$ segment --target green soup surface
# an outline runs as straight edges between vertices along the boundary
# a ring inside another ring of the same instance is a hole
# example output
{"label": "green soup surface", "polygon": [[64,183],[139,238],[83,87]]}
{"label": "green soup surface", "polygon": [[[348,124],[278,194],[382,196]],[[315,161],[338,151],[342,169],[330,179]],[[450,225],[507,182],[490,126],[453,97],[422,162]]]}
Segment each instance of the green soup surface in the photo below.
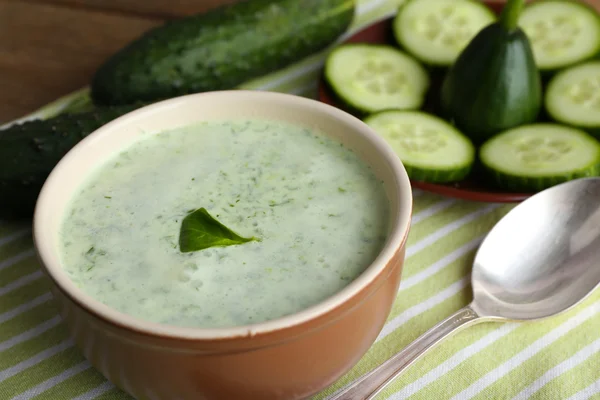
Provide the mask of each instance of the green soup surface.
{"label": "green soup surface", "polygon": [[[60,249],[63,266],[74,283],[93,298],[119,311],[149,321],[171,325],[209,328],[237,326],[267,321],[303,310],[333,295],[351,282],[370,265],[382,249],[388,231],[389,205],[383,186],[370,169],[353,151],[318,131],[283,122],[255,119],[209,122],[154,134],[147,134],[110,158],[91,173],[69,204],[60,232]],[[242,237],[258,237],[260,241],[183,253],[178,246],[182,218],[202,206],[216,219]]]}

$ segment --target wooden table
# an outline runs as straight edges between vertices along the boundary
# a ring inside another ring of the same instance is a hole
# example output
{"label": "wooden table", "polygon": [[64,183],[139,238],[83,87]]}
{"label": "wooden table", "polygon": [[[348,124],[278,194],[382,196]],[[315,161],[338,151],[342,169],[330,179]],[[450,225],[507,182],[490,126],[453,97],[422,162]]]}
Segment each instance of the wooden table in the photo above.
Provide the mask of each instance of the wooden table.
{"label": "wooden table", "polygon": [[160,24],[165,20],[207,10],[220,4],[229,3],[236,0],[178,0],[174,1],[154,0],[0,0],[0,123],[19,117],[59,97],[88,84],[90,78],[96,69],[106,58],[128,42],[150,28]]}
{"label": "wooden table", "polygon": [[[237,0],[177,0],[173,1],[157,0],[0,0],[0,123],[19,117],[61,96],[86,85],[96,68],[111,54],[128,42],[150,28],[160,24],[165,20],[203,11],[224,3],[230,3]],[[587,0],[599,8],[600,0]]]}

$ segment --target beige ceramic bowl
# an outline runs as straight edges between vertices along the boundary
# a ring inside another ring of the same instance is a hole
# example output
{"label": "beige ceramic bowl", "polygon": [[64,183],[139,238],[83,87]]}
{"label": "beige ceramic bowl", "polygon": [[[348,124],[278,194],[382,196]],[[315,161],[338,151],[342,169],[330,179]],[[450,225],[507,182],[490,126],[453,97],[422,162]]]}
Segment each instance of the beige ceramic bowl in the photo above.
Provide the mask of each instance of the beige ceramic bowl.
{"label": "beige ceramic bowl", "polygon": [[[352,367],[371,346],[384,324],[396,295],[400,280],[412,206],[411,188],[404,168],[389,146],[366,125],[351,115],[319,102],[291,95],[253,91],[223,91],[184,96],[139,109],[104,126],[75,146],[61,161],[48,178],[38,199],[34,221],[34,239],[39,258],[52,283],[52,291],[73,338],[87,359],[112,382],[138,399],[162,400],[241,399],[301,399],[324,389]],[[391,204],[391,229],[387,243],[375,261],[359,277],[338,293],[322,302],[301,312],[264,323],[225,329],[204,329],[167,326],[139,320],[114,310],[88,296],[74,285],[62,269],[58,249],[59,229],[67,203],[91,169],[138,136],[206,120],[239,117],[276,119],[317,128],[342,141],[360,155],[383,181]]]}

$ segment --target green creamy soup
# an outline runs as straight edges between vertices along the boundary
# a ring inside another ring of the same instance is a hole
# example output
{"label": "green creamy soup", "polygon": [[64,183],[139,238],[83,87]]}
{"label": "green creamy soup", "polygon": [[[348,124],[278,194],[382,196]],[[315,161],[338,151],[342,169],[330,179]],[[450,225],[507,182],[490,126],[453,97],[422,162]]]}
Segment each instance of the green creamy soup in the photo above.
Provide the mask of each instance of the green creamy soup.
{"label": "green creamy soup", "polygon": [[[389,203],[382,184],[364,162],[348,148],[320,133],[298,126],[264,119],[205,123],[152,135],[146,135],[108,160],[91,174],[71,201],[61,229],[61,252],[64,268],[74,283],[90,296],[121,312],[150,321],[179,326],[208,327],[227,327],[262,322],[300,311],[333,295],[362,273],[382,249],[388,231]],[[218,221],[241,236],[260,239],[242,244],[185,252],[180,251],[179,238],[182,221],[192,210],[204,208]]]}

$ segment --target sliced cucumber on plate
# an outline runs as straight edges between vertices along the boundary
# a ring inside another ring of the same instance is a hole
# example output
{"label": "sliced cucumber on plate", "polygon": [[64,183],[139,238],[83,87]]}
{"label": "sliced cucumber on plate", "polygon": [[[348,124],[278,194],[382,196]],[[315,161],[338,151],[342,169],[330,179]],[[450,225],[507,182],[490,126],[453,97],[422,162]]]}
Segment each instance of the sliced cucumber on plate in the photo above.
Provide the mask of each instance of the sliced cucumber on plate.
{"label": "sliced cucumber on plate", "polygon": [[558,124],[540,123],[535,123],[508,130],[493,137],[483,144],[479,151],[479,157],[483,165],[488,171],[490,176],[498,186],[505,189],[529,192],[542,190],[551,186],[570,180],[585,177],[600,175],[600,144],[592,137],[582,130]]}
{"label": "sliced cucumber on plate", "polygon": [[531,41],[537,66],[542,70],[556,70],[592,58],[600,53],[600,17],[597,11],[581,1],[557,0],[541,0],[529,4],[523,11],[519,19],[519,24],[529,37]]}
{"label": "sliced cucumber on plate", "polygon": [[447,122],[433,115],[418,111],[404,111],[390,110],[377,113],[365,118],[364,122],[387,141],[402,161],[410,178],[416,180],[437,183],[452,182],[461,180],[467,176],[471,169],[475,158],[475,148],[468,138]]}
{"label": "sliced cucumber on plate", "polygon": [[[600,175],[600,143],[593,136],[600,138],[600,60],[594,60],[600,53],[600,15],[592,7],[571,0],[541,0],[525,5],[524,0],[508,0],[499,18],[480,0],[406,0],[393,20],[392,30],[399,48],[388,44],[347,43],[332,51],[326,60],[324,76],[328,86],[346,108],[360,117],[391,146],[403,163],[411,180],[439,184],[460,182],[468,178],[473,168],[481,168],[473,184],[489,186],[478,179],[485,178],[498,189],[506,191],[535,192],[572,179]],[[546,108],[547,116],[558,123],[537,123],[542,103]],[[426,112],[435,101],[439,103],[442,118]],[[445,71],[444,81],[437,84],[437,71]],[[551,78],[543,93],[542,76]]]}
{"label": "sliced cucumber on plate", "polygon": [[545,96],[545,105],[548,115],[556,121],[581,128],[600,138],[600,61],[590,61],[565,69],[554,76],[548,84]]}
{"label": "sliced cucumber on plate", "polygon": [[416,109],[422,107],[430,81],[427,73],[422,65],[405,53],[389,45],[361,44],[345,44],[332,51],[326,60],[324,73],[326,81],[338,97],[351,108],[362,113],[369,113],[385,109]]}
{"label": "sliced cucumber on plate", "polygon": [[485,5],[481,1],[465,0],[409,0],[402,5],[394,19],[393,26],[394,36],[401,47],[425,64],[439,66],[447,66],[453,63],[461,52],[479,31],[496,20],[495,14]]}

